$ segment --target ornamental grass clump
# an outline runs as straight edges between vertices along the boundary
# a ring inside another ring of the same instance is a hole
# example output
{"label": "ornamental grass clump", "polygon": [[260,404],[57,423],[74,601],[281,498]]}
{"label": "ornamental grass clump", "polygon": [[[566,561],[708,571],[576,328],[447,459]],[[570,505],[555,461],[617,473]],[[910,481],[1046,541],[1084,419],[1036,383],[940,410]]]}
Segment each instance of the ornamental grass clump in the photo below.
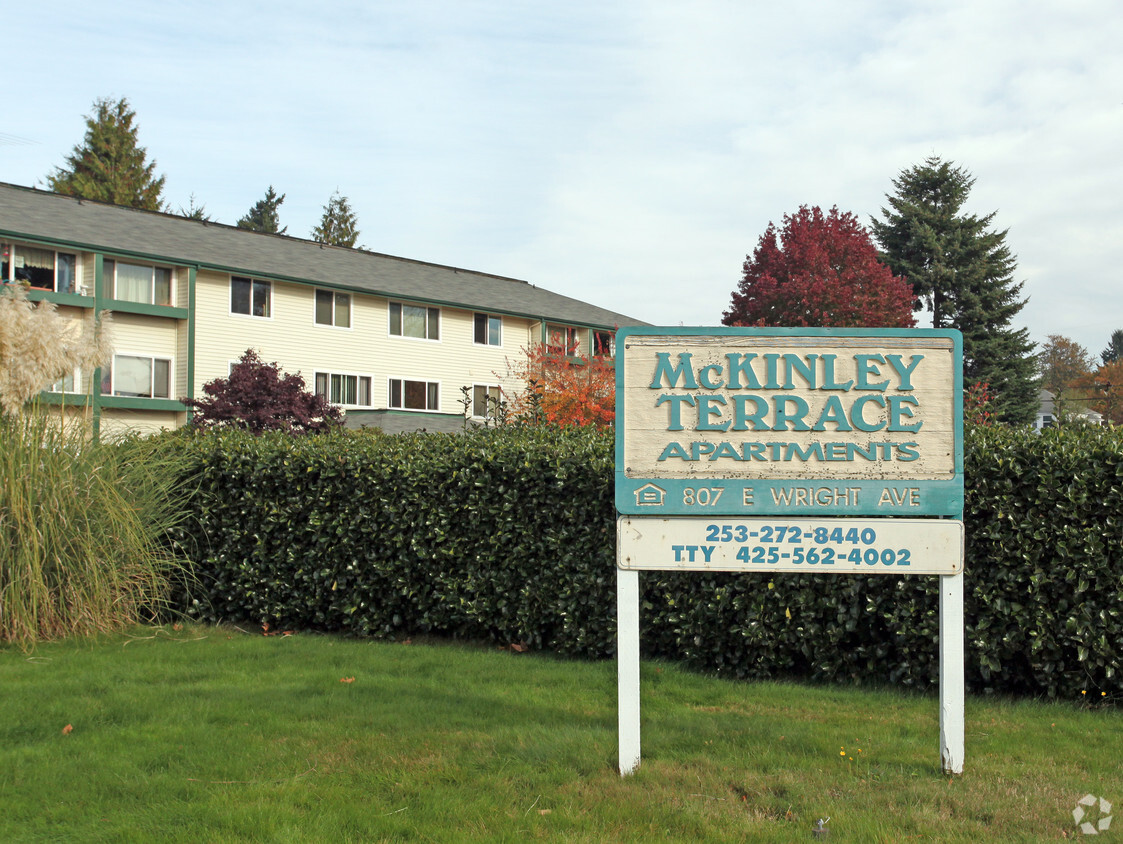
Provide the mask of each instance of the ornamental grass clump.
{"label": "ornamental grass clump", "polygon": [[73,635],[99,633],[154,619],[160,615],[181,566],[166,546],[165,537],[182,511],[177,499],[175,454],[138,438],[108,444],[91,441],[85,427],[31,409],[18,415],[0,413],[0,640],[27,648],[37,641]]}
{"label": "ornamental grass clump", "polygon": [[72,319],[58,313],[52,302],[31,303],[23,286],[0,286],[0,641],[27,647],[42,639],[107,631],[156,617],[163,607],[173,579],[181,570],[168,548],[167,533],[181,517],[178,454],[137,438],[111,443],[94,441],[89,419],[82,413],[49,412],[37,397],[55,381],[77,369],[91,375],[110,360],[109,315]]}
{"label": "ornamental grass clump", "polygon": [[111,328],[112,316],[109,311],[82,319],[71,319],[58,313],[54,303],[46,301],[31,303],[24,285],[0,284],[0,412],[17,416],[45,389],[55,382],[79,369],[90,374],[98,367],[108,363],[112,354]]}

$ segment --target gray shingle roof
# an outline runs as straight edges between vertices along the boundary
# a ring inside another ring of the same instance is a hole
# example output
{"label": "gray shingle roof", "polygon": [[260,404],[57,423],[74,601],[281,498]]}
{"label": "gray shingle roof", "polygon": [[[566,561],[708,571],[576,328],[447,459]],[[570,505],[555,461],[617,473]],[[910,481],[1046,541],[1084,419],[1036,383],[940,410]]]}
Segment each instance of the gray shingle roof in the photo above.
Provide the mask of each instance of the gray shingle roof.
{"label": "gray shingle roof", "polygon": [[218,223],[206,223],[173,215],[109,205],[0,182],[0,235],[16,239],[25,238],[47,240],[79,249],[97,250],[260,277],[329,285],[376,295],[603,328],[647,324],[642,321],[531,285],[525,281],[365,251],[327,246],[297,238],[246,231]]}

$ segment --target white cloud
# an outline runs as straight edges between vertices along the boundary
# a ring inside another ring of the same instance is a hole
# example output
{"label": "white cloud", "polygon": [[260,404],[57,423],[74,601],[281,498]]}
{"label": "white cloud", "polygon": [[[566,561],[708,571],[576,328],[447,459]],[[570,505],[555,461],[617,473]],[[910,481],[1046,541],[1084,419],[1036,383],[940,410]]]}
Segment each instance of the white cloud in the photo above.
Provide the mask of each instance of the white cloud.
{"label": "white cloud", "polygon": [[[232,223],[272,185],[288,196],[281,215],[291,234],[306,236],[335,188],[351,198],[368,248],[514,276],[657,323],[716,323],[764,226],[805,203],[876,215],[900,170],[936,153],[965,167],[977,178],[969,210],[990,213],[1008,234],[1030,302],[1021,315],[1036,339],[1060,331],[1098,352],[1123,321],[1117,282],[1123,257],[1123,211],[1118,204],[1123,140],[1123,23],[1113,0],[793,3],[645,0],[551,4],[481,0],[395,2],[196,2],[184,5],[123,2],[107,10],[68,0],[7,10],[9,90],[1,133],[31,139],[33,144],[0,143],[1,179],[27,185],[43,178],[82,136],[81,117],[99,95],[128,95],[137,111],[142,140],[168,177],[167,196],[176,208],[192,194],[218,219]],[[53,60],[45,63],[37,40],[49,25]]]}

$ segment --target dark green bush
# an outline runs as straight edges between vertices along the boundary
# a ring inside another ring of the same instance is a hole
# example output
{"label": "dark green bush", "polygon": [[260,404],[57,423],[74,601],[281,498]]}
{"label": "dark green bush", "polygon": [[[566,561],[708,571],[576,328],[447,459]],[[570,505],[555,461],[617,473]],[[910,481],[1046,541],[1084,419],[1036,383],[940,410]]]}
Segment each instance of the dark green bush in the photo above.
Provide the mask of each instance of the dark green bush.
{"label": "dark green bush", "polygon": [[203,576],[207,594],[192,596],[192,612],[209,619],[239,619],[272,626],[334,630],[378,636],[425,632],[520,642],[565,653],[604,656],[614,652],[614,519],[611,434],[589,429],[513,428],[456,435],[424,434],[391,436],[344,433],[300,440],[274,433],[252,438],[232,431],[173,439],[194,454],[199,492],[193,504],[193,531],[181,538]]}
{"label": "dark green bush", "polygon": [[[615,591],[612,438],[601,430],[528,427],[472,432],[463,435],[340,433],[311,439],[223,432],[168,438],[193,457],[193,529],[178,538],[195,563],[205,591],[185,599],[199,618],[387,637],[423,632],[527,644],[565,654],[599,658],[615,652]],[[1120,546],[1123,434],[1093,429],[1050,430],[1041,435],[1004,428],[971,429],[965,448],[967,487],[967,680],[971,689],[1079,697],[1081,689],[1121,692],[1118,652],[1123,648],[1123,550]],[[938,579],[927,577],[647,573],[643,575],[643,649],[733,677],[803,676],[834,682],[878,681],[923,688],[936,684],[938,672]]]}

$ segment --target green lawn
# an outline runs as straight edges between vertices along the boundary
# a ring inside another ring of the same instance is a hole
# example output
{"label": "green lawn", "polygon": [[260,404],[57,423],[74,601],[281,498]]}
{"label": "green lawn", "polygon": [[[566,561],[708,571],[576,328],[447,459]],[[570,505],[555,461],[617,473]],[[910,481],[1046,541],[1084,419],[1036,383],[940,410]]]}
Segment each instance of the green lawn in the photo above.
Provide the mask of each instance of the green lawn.
{"label": "green lawn", "polygon": [[[950,779],[939,771],[937,698],[893,691],[720,681],[657,662],[643,664],[643,763],[635,777],[616,774],[616,664],[576,662],[471,645],[382,643],[312,635],[264,636],[224,628],[136,630],[130,637],[45,644],[31,654],[0,649],[0,841],[122,842],[619,841],[811,841],[814,821],[829,816],[830,841],[1034,841],[1080,837],[1071,813],[1080,797],[1091,792],[1123,807],[1123,716],[1082,700],[1060,705],[968,698],[965,775]],[[1123,835],[1123,820],[1100,840]]]}

